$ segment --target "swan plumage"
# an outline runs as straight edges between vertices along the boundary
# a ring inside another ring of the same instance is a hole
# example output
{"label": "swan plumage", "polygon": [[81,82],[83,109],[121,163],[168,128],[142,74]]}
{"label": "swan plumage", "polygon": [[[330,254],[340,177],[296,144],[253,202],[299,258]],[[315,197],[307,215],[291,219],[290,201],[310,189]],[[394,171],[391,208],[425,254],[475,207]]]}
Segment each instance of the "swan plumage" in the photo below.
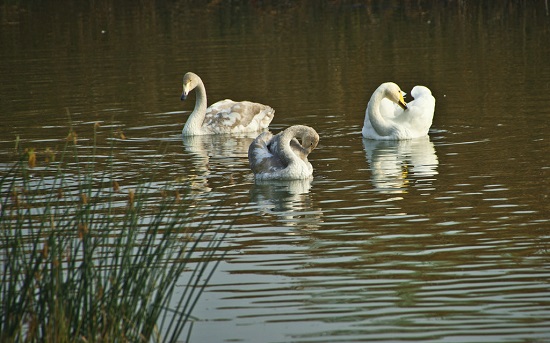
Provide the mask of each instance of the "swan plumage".
{"label": "swan plumage", "polygon": [[207,108],[207,98],[204,84],[200,77],[194,73],[188,71],[183,78],[183,91],[181,97],[181,101],[185,100],[190,92],[195,89],[196,91],[196,101],[194,109],[190,115],[182,131],[183,136],[218,134],[224,134],[254,132],[261,131],[267,128],[272,120],[274,115],[274,109],[269,106],[248,101],[243,101],[237,102],[228,99],[216,102]]}
{"label": "swan plumage", "polygon": [[403,98],[404,94],[401,90],[398,85],[392,82],[386,82],[379,86],[372,95],[367,106],[362,134],[365,138],[377,140],[396,140],[411,139],[426,136],[432,124],[435,107],[435,99],[429,89],[423,86],[416,86],[411,90],[411,96],[415,99],[406,104]]}
{"label": "swan plumage", "polygon": [[307,157],[315,148],[319,141],[319,136],[313,128],[302,125],[294,125],[275,135],[268,131],[261,133],[251,144],[248,151],[248,156],[251,169],[258,180],[281,180],[304,179],[311,177],[313,172],[313,168]]}

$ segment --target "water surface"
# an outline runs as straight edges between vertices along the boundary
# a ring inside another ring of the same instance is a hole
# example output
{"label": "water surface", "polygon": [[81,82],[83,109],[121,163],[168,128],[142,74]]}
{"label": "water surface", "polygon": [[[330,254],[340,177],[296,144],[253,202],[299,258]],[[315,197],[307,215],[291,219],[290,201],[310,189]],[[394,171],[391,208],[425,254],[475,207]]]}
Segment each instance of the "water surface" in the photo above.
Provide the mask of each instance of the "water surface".
{"label": "water surface", "polygon": [[[156,169],[158,183],[151,186],[153,194],[166,182],[188,196],[184,199],[197,209],[197,223],[211,217],[211,231],[227,220],[234,223],[223,246],[228,252],[194,311],[196,318],[191,337],[192,342],[479,341],[541,342],[550,339],[549,175],[550,85],[550,20],[543,3],[478,5],[423,1],[412,4],[395,1],[379,4],[343,1],[321,4],[274,2],[199,3],[186,1],[138,6],[125,3],[1,5],[0,100],[0,161],[3,167],[13,163],[16,136],[24,147],[35,147],[43,165],[47,149],[61,151],[71,124],[77,135],[81,161],[95,161],[98,172],[108,171],[124,191],[145,183]],[[320,133],[321,143],[310,156],[315,177],[308,181],[255,183],[245,154],[254,135],[181,138],[181,129],[193,105],[193,99],[180,104],[181,78],[186,70],[200,74],[206,85],[209,102],[229,98],[267,103],[277,110],[271,129],[275,132],[295,124],[311,125]],[[378,84],[392,80],[407,92],[418,83],[431,88],[437,100],[434,122],[428,138],[403,142],[378,142],[363,140],[360,133],[367,101]]]}

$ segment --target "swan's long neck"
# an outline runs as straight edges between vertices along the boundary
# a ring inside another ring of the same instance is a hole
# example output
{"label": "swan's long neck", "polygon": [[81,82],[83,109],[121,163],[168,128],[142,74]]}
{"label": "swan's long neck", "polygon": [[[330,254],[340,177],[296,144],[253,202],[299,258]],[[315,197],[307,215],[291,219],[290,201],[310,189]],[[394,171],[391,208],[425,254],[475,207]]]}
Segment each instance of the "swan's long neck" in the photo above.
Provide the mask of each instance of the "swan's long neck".
{"label": "swan's long neck", "polygon": [[197,84],[195,88],[196,94],[196,100],[195,107],[193,111],[190,115],[183,129],[183,135],[195,134],[201,130],[202,125],[204,121],[207,107],[207,98],[204,83],[199,79]]}
{"label": "swan's long neck", "polygon": [[293,147],[291,147],[291,143],[293,139],[299,137],[304,141],[304,137],[316,135],[316,133],[312,132],[312,129],[306,126],[299,125],[293,126],[287,129],[281,133],[279,144],[279,155],[282,160],[288,165],[293,163],[307,161],[307,156],[315,146],[316,144],[309,148],[305,148],[298,144],[293,143]]}
{"label": "swan's long neck", "polygon": [[373,94],[368,104],[367,112],[371,124],[375,131],[381,136],[388,136],[392,134],[394,126],[393,127],[392,123],[384,118],[380,111],[381,101],[385,98],[384,91],[377,89]]}

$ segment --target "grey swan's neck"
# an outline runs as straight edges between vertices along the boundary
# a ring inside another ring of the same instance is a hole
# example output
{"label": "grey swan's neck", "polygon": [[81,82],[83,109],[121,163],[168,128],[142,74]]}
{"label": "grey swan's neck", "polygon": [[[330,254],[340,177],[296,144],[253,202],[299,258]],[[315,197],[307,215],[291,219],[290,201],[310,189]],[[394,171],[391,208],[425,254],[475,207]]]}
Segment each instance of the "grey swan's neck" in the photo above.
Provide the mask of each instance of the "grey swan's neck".
{"label": "grey swan's neck", "polygon": [[[307,161],[307,157],[311,151],[315,148],[319,140],[318,135],[312,128],[301,125],[297,125],[291,127],[280,133],[278,146],[279,148],[279,155],[283,162],[287,165],[301,161]],[[300,138],[302,145],[296,142],[295,138]]]}

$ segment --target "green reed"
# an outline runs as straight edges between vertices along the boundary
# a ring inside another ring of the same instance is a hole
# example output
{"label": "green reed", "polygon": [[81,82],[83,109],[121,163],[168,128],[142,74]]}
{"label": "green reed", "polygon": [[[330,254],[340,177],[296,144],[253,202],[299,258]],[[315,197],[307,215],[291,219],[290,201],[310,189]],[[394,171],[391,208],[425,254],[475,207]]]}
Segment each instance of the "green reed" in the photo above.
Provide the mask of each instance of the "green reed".
{"label": "green reed", "polygon": [[[0,342],[104,342],[109,341],[132,342],[168,342],[181,341],[186,329],[189,333],[192,322],[191,312],[223,255],[219,249],[229,224],[214,229],[207,220],[197,225],[193,211],[176,189],[168,185],[154,194],[144,186],[122,192],[109,178],[109,170],[98,173],[92,162],[80,168],[78,156],[75,139],[62,150],[60,162],[50,162],[48,167],[36,167],[36,154],[33,150],[20,151],[21,159],[0,177],[0,258],[2,262],[0,273]],[[67,173],[65,161],[70,156],[77,167]]]}

